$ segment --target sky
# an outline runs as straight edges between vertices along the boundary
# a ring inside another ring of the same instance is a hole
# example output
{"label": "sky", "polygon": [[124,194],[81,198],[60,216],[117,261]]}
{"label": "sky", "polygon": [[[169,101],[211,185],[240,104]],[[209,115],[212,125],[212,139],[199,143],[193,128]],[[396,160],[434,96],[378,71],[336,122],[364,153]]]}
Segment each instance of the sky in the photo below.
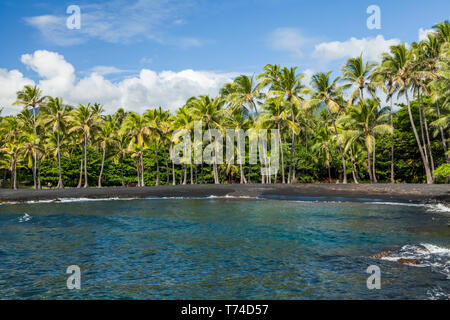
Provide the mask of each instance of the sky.
{"label": "sky", "polygon": [[[126,110],[140,112],[158,106],[173,111],[182,106],[189,97],[203,94],[216,95],[224,84],[240,74],[257,74],[267,63],[290,67],[297,66],[299,72],[304,72],[306,85],[314,72],[331,70],[333,75],[338,75],[340,66],[350,57],[358,56],[362,52],[365,59],[377,62],[381,52],[403,41],[409,44],[422,38],[438,22],[450,19],[450,0],[419,1],[415,0],[384,1],[378,0],[305,1],[301,0],[154,0],[29,1],[1,0],[0,7],[0,105],[4,115],[18,113],[22,107],[12,105],[17,91],[27,84],[39,85],[44,94],[63,97],[65,102],[75,105],[99,102],[109,114],[121,106]],[[380,29],[368,28],[367,21],[375,12],[366,12],[371,4],[380,8]],[[80,14],[78,21],[74,15],[73,6],[78,6]],[[79,28],[72,28],[79,20]]]}

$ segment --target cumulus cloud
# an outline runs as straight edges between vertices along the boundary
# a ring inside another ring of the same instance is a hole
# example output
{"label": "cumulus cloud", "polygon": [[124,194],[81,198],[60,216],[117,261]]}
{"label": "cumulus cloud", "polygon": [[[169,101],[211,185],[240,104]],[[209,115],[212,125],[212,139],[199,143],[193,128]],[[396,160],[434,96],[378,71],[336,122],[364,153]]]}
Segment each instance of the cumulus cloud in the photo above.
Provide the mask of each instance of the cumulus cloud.
{"label": "cumulus cloud", "polygon": [[420,28],[418,32],[418,40],[420,41],[427,40],[427,35],[434,32],[434,30],[432,29],[426,29]]}
{"label": "cumulus cloud", "polygon": [[298,57],[302,57],[302,47],[309,42],[309,39],[305,37],[301,34],[300,30],[295,28],[278,28],[270,34],[268,40],[270,45],[274,50],[287,51]]}
{"label": "cumulus cloud", "polygon": [[22,89],[26,85],[32,85],[35,83],[31,80],[26,78],[25,79],[22,73],[17,70],[13,70],[9,71],[6,69],[0,69],[0,109],[4,107],[3,114],[14,114],[22,108],[18,106],[11,106],[16,99],[16,92]]}
{"label": "cumulus cloud", "polygon": [[324,42],[316,45],[312,56],[328,61],[337,60],[345,58],[358,56],[362,53],[366,60],[379,60],[382,53],[389,50],[390,46],[397,45],[402,42],[398,39],[384,39],[383,35],[379,35],[374,38],[366,38],[358,39],[353,37],[346,41],[340,41]]}
{"label": "cumulus cloud", "polygon": [[[80,5],[81,15],[81,29],[71,30],[66,27],[66,21],[70,15],[44,15],[24,18],[26,22],[40,32],[46,40],[58,45],[65,46],[80,44],[91,39],[100,40],[111,43],[127,43],[145,40],[153,40],[163,44],[178,45],[183,48],[201,46],[201,41],[192,37],[182,38],[169,37],[166,32],[174,19],[187,12],[192,5],[191,1],[173,0],[140,0],[134,1],[114,0],[101,3],[93,3]],[[183,21],[181,18],[174,21]]]}
{"label": "cumulus cloud", "polygon": [[[147,109],[158,106],[173,111],[182,106],[186,100],[192,96],[201,95],[217,95],[220,89],[226,82],[230,82],[238,74],[207,71],[183,70],[178,72],[172,71],[157,72],[147,69],[142,69],[138,75],[114,82],[104,78],[105,73],[119,70],[112,67],[101,67],[93,68],[90,74],[81,78],[76,77],[75,68],[61,55],[55,52],[40,50],[30,54],[22,55],[21,61],[29,68],[36,72],[40,79],[38,84],[46,95],[63,97],[66,102],[75,105],[79,103],[85,104],[97,102],[103,104],[107,112],[111,113],[120,107],[133,111],[142,112]],[[23,74],[16,70],[9,71],[4,69],[0,69],[0,104],[5,107],[5,113],[17,113],[21,108],[11,106],[15,99],[17,91],[23,88],[24,84],[35,84],[32,80],[24,78]]]}

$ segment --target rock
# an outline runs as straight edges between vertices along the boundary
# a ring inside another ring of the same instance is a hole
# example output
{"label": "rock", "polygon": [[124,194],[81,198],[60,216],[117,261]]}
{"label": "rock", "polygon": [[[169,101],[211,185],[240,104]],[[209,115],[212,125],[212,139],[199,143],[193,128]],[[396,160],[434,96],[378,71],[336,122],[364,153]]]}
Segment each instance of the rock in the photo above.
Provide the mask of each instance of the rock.
{"label": "rock", "polygon": [[420,262],[418,259],[416,259],[401,258],[397,260],[398,263],[409,264],[413,264],[417,265],[421,263]]}
{"label": "rock", "polygon": [[420,251],[425,252],[429,252],[429,251],[425,246],[421,245],[416,245],[416,246],[419,252]]}
{"label": "rock", "polygon": [[379,259],[381,258],[390,256],[390,255],[389,251],[381,251],[381,252],[371,256],[372,258]]}

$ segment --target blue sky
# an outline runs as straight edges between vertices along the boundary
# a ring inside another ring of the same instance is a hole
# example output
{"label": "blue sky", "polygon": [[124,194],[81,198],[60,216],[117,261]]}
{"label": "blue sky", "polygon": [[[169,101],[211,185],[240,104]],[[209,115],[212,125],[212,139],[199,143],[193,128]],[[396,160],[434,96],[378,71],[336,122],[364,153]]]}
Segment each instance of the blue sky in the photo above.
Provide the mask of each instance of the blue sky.
{"label": "blue sky", "polygon": [[[277,63],[288,66],[298,66],[300,71],[306,71],[307,79],[313,72],[331,70],[336,73],[344,60],[362,50],[367,57],[374,60],[383,49],[402,41],[410,43],[418,40],[420,28],[425,32],[438,22],[449,19],[450,2],[442,0],[428,1],[371,1],[231,0],[226,1],[210,0],[171,0],[53,1],[15,1],[5,0],[0,3],[0,39],[2,46],[0,54],[0,104],[9,113],[16,111],[10,104],[17,87],[26,83],[37,83],[49,94],[62,96],[71,103],[86,103],[95,100],[105,105],[111,111],[120,106],[139,111],[159,104],[173,110],[189,96],[202,93],[215,94],[221,85],[240,73],[258,73],[266,63]],[[78,5],[81,9],[81,30],[68,30],[65,24],[68,17],[66,10],[69,5]],[[381,8],[381,29],[369,30],[365,24],[369,15],[365,11],[370,4]]]}

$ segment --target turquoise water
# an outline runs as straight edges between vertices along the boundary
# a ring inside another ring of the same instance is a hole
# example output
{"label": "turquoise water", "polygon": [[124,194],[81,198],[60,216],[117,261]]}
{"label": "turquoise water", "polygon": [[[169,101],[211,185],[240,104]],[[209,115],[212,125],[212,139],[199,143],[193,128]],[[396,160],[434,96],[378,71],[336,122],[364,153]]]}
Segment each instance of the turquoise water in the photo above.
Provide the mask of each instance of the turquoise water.
{"label": "turquoise water", "polygon": [[[400,204],[344,202],[313,202],[265,199],[143,199],[138,200],[80,201],[74,202],[0,205],[0,299],[434,299],[450,299],[450,217],[437,207]],[[420,266],[404,265],[395,261],[372,259],[371,255],[390,248],[395,256],[421,258]],[[366,268],[375,264],[381,268],[381,290],[368,290],[366,284]],[[81,290],[68,290],[66,285],[68,265],[79,265],[81,269]],[[414,246],[421,244],[430,250],[424,254]]]}

